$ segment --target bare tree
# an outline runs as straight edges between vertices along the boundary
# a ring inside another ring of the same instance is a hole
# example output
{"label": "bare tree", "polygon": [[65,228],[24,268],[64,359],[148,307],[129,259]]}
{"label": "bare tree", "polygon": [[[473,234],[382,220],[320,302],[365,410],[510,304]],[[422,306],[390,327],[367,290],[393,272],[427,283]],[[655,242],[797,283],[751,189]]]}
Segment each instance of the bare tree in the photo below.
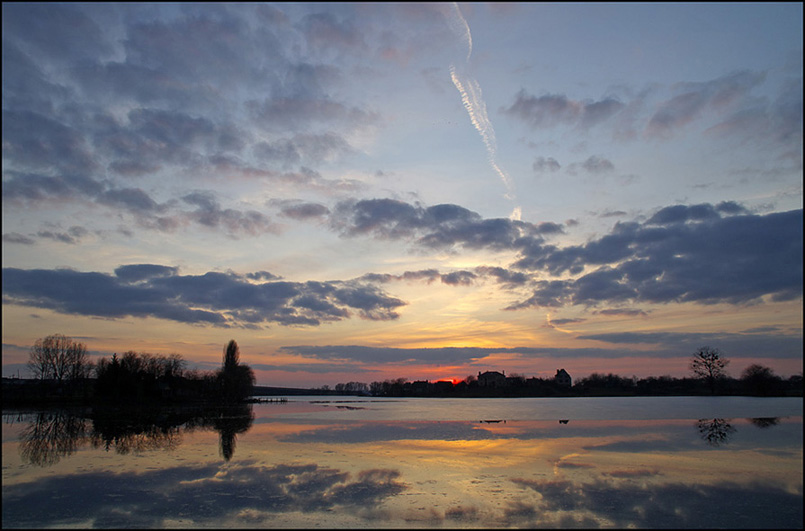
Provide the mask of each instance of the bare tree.
{"label": "bare tree", "polygon": [[91,371],[92,367],[87,355],[86,345],[74,341],[69,337],[58,333],[36,341],[29,354],[28,368],[36,379],[53,379],[58,381],[71,380],[87,377]]}
{"label": "bare tree", "polygon": [[714,395],[717,382],[728,376],[725,369],[729,362],[718,349],[712,348],[708,346],[704,346],[695,351],[691,358],[689,367],[696,377],[706,381]]}

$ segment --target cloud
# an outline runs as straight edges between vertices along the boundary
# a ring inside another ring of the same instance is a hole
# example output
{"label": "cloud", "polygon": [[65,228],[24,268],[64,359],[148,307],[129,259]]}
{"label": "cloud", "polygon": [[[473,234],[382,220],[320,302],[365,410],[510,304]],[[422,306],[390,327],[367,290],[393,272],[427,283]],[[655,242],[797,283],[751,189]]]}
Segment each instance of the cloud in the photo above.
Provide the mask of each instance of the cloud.
{"label": "cloud", "polygon": [[342,103],[326,99],[275,98],[259,101],[255,100],[247,102],[247,108],[252,115],[256,123],[262,127],[269,129],[293,128],[298,129],[305,124],[334,123],[342,123],[353,128],[360,128],[375,124],[379,118],[378,114],[353,106],[348,106]]}
{"label": "cloud", "polygon": [[595,156],[591,156],[580,165],[590,173],[604,173],[614,171],[614,166],[611,161],[601,157]]}
{"label": "cloud", "polygon": [[153,264],[134,264],[119,266],[114,272],[116,277],[126,283],[134,283],[154,278],[172,276],[178,274],[178,268]]}
{"label": "cloud", "polygon": [[457,285],[466,286],[472,285],[477,276],[473,273],[469,271],[457,271],[440,276],[442,283],[450,285],[459,286]]}
{"label": "cloud", "polygon": [[349,20],[338,20],[333,13],[315,13],[304,17],[300,25],[309,45],[321,51],[333,48],[352,51],[359,51],[366,48],[362,33],[359,28],[353,26]]}
{"label": "cloud", "polygon": [[64,243],[71,244],[77,244],[79,240],[88,234],[88,232],[85,228],[78,226],[73,226],[66,232],[39,231],[36,235],[42,238],[47,238]]}
{"label": "cloud", "polygon": [[281,210],[281,215],[294,219],[298,219],[321,218],[329,214],[330,210],[326,206],[316,203],[296,203],[283,206]]}
{"label": "cloud", "polygon": [[679,83],[673,89],[678,94],[668,100],[660,103],[656,111],[650,118],[646,127],[646,134],[650,137],[669,137],[678,129],[699,118],[707,111],[721,112],[743,103],[751,90],[762,83],[765,79],[765,74],[746,71],[740,71],[705,82],[695,83]]}
{"label": "cloud", "polygon": [[35,244],[35,240],[19,233],[14,232],[10,233],[4,233],[1,240],[5,243],[20,244],[27,245],[31,245]]}
{"label": "cloud", "polygon": [[[659,348],[649,353],[642,350],[630,350],[626,348],[597,348],[586,347],[572,348],[550,347],[532,347],[526,346],[499,348],[487,347],[402,348],[390,347],[372,347],[357,345],[296,345],[281,347],[280,351],[317,360],[332,361],[336,360],[360,363],[397,363],[402,364],[441,363],[481,364],[485,358],[494,354],[510,354],[530,358],[550,358],[565,359],[598,358],[610,359],[623,358],[657,357],[661,358],[687,356],[692,350],[679,351],[670,346],[666,349]],[[792,357],[797,340],[779,342],[778,346],[785,346],[784,354],[771,357]],[[750,357],[755,354],[742,354],[736,353],[735,356]],[[799,343],[801,354],[801,337]],[[758,344],[763,340],[759,337]]]}
{"label": "cloud", "polygon": [[507,108],[501,108],[501,112],[508,115],[521,120],[535,128],[552,127],[558,125],[575,125],[586,130],[613,117],[626,106],[615,98],[607,98],[597,101],[581,101],[571,100],[567,96],[558,94],[549,94],[537,97],[529,94],[525,90],[521,90],[515,97],[515,101]]}
{"label": "cloud", "polygon": [[217,201],[210,192],[194,192],[184,196],[182,200],[188,204],[195,206],[196,210],[188,215],[190,219],[204,226],[214,229],[224,229],[231,235],[243,233],[253,236],[273,231],[274,227],[269,218],[260,212],[253,210],[241,211],[233,209],[222,209]]}
{"label": "cloud", "polygon": [[717,345],[727,358],[734,357],[744,358],[749,357],[794,358],[800,357],[803,349],[803,339],[801,333],[797,335],[786,334],[780,331],[773,330],[765,332],[741,333],[725,333],[721,332],[705,333],[657,332],[624,332],[580,335],[577,339],[598,341],[621,345],[653,345],[665,351],[673,351],[681,353],[692,352],[703,345]]}
{"label": "cloud", "polygon": [[562,166],[552,157],[538,157],[535,161],[532,166],[535,171],[541,173],[547,171],[551,172],[555,172],[559,170]]}
{"label": "cloud", "polygon": [[55,62],[92,60],[111,52],[111,46],[98,23],[87,15],[81,6],[66,4],[47,6],[42,4],[20,5],[10,5],[3,7],[3,16],[7,21],[3,26],[3,38],[18,41],[33,52],[45,55]]}
{"label": "cloud", "polygon": [[522,221],[505,218],[482,219],[480,215],[457,205],[447,204],[425,207],[390,199],[373,199],[356,201],[343,201],[337,205],[331,218],[331,227],[345,236],[370,235],[383,239],[413,239],[417,246],[427,249],[442,249],[457,246],[473,249],[488,249],[499,250],[515,248],[517,242],[526,237],[538,238],[541,233],[549,234],[557,232],[559,226],[551,224],[536,225]]}
{"label": "cloud", "polygon": [[15,169],[39,170],[55,168],[67,173],[82,173],[91,172],[96,169],[97,164],[83,135],[80,131],[51,118],[28,110],[9,110],[3,109],[2,118],[3,155]]}
{"label": "cloud", "polygon": [[[532,297],[507,306],[512,310],[539,306],[550,307],[578,304],[587,306],[679,302],[747,304],[769,297],[776,302],[801,297],[802,245],[802,210],[761,215],[752,214],[736,202],[726,201],[718,204],[676,205],[660,209],[643,222],[617,222],[609,233],[580,245],[561,247],[546,243],[543,236],[563,232],[560,224],[534,224],[508,219],[483,219],[477,214],[455,205],[439,205],[429,208],[389,199],[340,202],[330,217],[331,227],[345,236],[369,235],[388,240],[405,239],[422,250],[453,248],[505,250],[518,254],[510,269],[476,269],[474,273],[498,278],[509,286],[532,284],[535,288]],[[446,283],[466,284],[470,279],[466,275],[460,283],[456,273],[447,273]],[[538,277],[542,271],[554,276],[569,274],[572,278],[551,281]]]}
{"label": "cloud", "polygon": [[271,280],[260,282],[251,281],[257,276],[261,279],[270,278],[270,273],[260,272],[249,277],[228,273],[209,272],[202,275],[179,275],[176,268],[152,264],[120,266],[113,275],[93,272],[85,273],[69,270],[27,270],[12,268],[3,268],[3,289],[4,303],[51,309],[56,312],[107,318],[150,317],[170,320],[188,324],[201,324],[230,327],[253,327],[271,324],[313,326],[357,316],[369,320],[392,320],[399,316],[396,309],[406,304],[371,285],[356,281],[308,282],[300,283]]}
{"label": "cloud", "polygon": [[378,372],[373,370],[364,368],[357,364],[321,363],[312,364],[310,363],[284,363],[280,365],[265,364],[259,363],[251,363],[249,366],[256,370],[269,371],[296,372],[301,372],[313,374],[346,373],[353,374]]}
{"label": "cloud", "polygon": [[738,214],[734,205],[726,204],[720,208],[709,205],[677,206],[661,209],[645,223],[617,223],[611,233],[582,245],[563,248],[539,245],[524,247],[520,258],[512,265],[516,268],[535,271],[544,270],[556,276],[566,271],[575,276],[592,267],[598,267],[574,279],[540,282],[532,297],[511,308],[573,304],[593,305],[626,302],[664,303],[680,302],[748,304],[767,296],[776,301],[793,300],[802,296],[802,210],[760,215]]}
{"label": "cloud", "polygon": [[352,152],[352,148],[344,138],[332,132],[317,134],[302,134],[296,135],[291,138],[278,139],[270,142],[260,142],[254,145],[253,149],[255,154],[263,160],[280,162],[284,167],[300,164],[308,164],[334,160],[341,156]]}

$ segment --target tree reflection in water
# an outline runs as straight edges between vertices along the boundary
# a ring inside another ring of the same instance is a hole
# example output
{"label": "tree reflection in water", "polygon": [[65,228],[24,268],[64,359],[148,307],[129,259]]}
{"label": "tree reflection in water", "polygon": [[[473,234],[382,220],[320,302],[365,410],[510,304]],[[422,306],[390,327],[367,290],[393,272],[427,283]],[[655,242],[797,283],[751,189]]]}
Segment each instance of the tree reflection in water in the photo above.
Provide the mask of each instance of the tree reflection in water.
{"label": "tree reflection in water", "polygon": [[699,419],[696,425],[702,439],[710,445],[716,447],[727,443],[736,430],[730,423],[728,419],[715,418],[713,419]]}
{"label": "tree reflection in water", "polygon": [[220,440],[219,451],[226,461],[230,461],[234,454],[236,443],[236,436],[247,431],[251,428],[254,417],[251,405],[240,405],[220,409],[217,413],[211,420],[211,427],[220,433]]}
{"label": "tree reflection in water", "polygon": [[757,427],[762,428],[769,428],[778,425],[780,421],[779,417],[762,417],[758,418],[751,418],[747,420]]}
{"label": "tree reflection in water", "polygon": [[44,412],[37,412],[30,424],[22,430],[20,450],[23,460],[38,466],[50,466],[60,461],[62,457],[75,453],[83,443],[86,437],[87,423],[85,419],[65,411],[56,410]]}
{"label": "tree reflection in water", "polygon": [[250,404],[223,407],[171,408],[114,408],[80,412],[61,410],[43,411],[30,415],[29,425],[21,431],[20,453],[23,460],[34,465],[46,467],[59,462],[63,457],[73,454],[83,445],[89,442],[93,448],[113,449],[118,454],[136,453],[157,450],[173,450],[181,445],[183,433],[199,429],[216,431],[220,434],[219,451],[227,462],[233,458],[236,442],[236,436],[249,430],[253,422],[253,412]]}

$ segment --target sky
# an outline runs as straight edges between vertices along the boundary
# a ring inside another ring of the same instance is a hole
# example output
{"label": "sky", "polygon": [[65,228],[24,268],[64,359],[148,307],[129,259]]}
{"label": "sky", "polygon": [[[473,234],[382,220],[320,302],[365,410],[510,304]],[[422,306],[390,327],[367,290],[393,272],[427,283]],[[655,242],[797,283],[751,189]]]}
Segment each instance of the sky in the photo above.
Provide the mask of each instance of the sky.
{"label": "sky", "polygon": [[546,378],[564,367],[575,380],[595,372],[632,376],[689,376],[688,360],[699,346],[717,347],[730,362],[727,372],[737,378],[748,365],[759,362],[784,377],[803,373],[802,3],[695,4],[507,3],[62,4],[4,3],[2,26],[2,336],[3,375],[24,375],[28,352],[37,339],[59,332],[87,345],[92,360],[127,351],[182,355],[191,368],[219,368],[225,343],[234,338],[261,385],[309,387],[356,381],[461,379],[488,370]]}

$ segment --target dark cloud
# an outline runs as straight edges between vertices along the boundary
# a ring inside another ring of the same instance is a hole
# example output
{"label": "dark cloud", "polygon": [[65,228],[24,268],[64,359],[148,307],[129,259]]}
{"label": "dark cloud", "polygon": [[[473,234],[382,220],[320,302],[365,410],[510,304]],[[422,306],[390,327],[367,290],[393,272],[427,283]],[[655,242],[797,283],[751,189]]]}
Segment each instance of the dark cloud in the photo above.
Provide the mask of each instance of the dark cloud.
{"label": "dark cloud", "polygon": [[[716,219],[720,217],[715,207],[709,204],[689,205],[676,205],[662,208],[647,221],[647,224],[665,225],[676,223],[684,223],[690,221],[703,221]],[[733,210],[731,213],[739,213],[740,211]]]}
{"label": "dark cloud", "polygon": [[48,57],[50,61],[66,62],[94,60],[111,52],[111,44],[104,34],[99,24],[84,13],[82,5],[58,4],[51,6],[36,3],[26,4],[11,3],[3,6],[3,38],[13,39],[33,52]]}
{"label": "dark cloud", "polygon": [[441,282],[445,284],[457,286],[459,285],[464,286],[472,285],[477,276],[477,275],[469,271],[455,271],[441,276]]}
{"label": "dark cloud", "polygon": [[[519,254],[511,269],[478,267],[473,273],[495,278],[508,287],[532,285],[535,289],[530,298],[510,305],[507,309],[520,309],[537,306],[556,307],[572,304],[595,306],[603,304],[690,302],[743,304],[755,302],[766,295],[779,302],[802,296],[802,210],[762,215],[751,214],[738,203],[726,201],[718,204],[678,205],[662,208],[644,222],[618,222],[609,233],[581,245],[562,247],[546,244],[541,235],[563,231],[560,225],[544,223],[537,225],[505,219],[486,219],[453,204],[427,208],[391,199],[377,199],[340,203],[331,217],[331,226],[347,236],[368,235],[386,239],[406,239],[421,248],[446,248],[461,246],[472,249],[510,250]],[[453,271],[441,277],[445,283],[466,285],[472,278]],[[556,276],[570,274],[573,278],[558,280],[539,279],[539,271]],[[366,280],[382,282],[400,278],[380,275]]]}
{"label": "dark cloud", "polygon": [[587,319],[577,318],[561,318],[559,319],[551,319],[549,324],[556,325],[574,324],[576,323],[585,322]]}
{"label": "dark cloud", "polygon": [[16,169],[39,170],[55,168],[67,173],[82,173],[95,171],[97,164],[81,131],[54,119],[28,110],[9,110],[3,109],[2,116],[3,155]]}
{"label": "dark cloud", "polygon": [[359,280],[376,283],[386,283],[394,281],[423,281],[430,283],[442,277],[438,270],[434,269],[426,269],[428,270],[408,271],[398,275],[373,273],[368,273],[360,277]]}
{"label": "dark cloud", "polygon": [[456,246],[474,249],[488,249],[499,250],[515,248],[518,243],[527,237],[538,238],[538,233],[556,233],[558,225],[550,223],[539,225],[503,218],[483,219],[480,215],[457,205],[447,204],[425,207],[390,199],[372,199],[356,201],[345,201],[338,204],[331,217],[331,226],[346,236],[369,235],[384,239],[413,239],[418,246],[431,249],[442,249]]}
{"label": "dark cloud", "polygon": [[283,206],[281,210],[281,215],[294,219],[298,219],[321,218],[331,212],[326,206],[316,203],[296,203]]}
{"label": "dark cloud", "polygon": [[2,93],[4,108],[30,111],[40,115],[48,115],[54,111],[54,102],[60,102],[70,95],[70,91],[66,87],[50,81],[40,66],[35,63],[30,56],[22,51],[13,43],[6,40],[4,35],[2,46]]}
{"label": "dark cloud", "polygon": [[[346,79],[339,68],[288,50],[307,41],[348,45],[350,32],[360,40],[351,16],[313,16],[295,27],[281,11],[260,6],[182,6],[171,18],[159,20],[157,8],[135,4],[96,6],[91,11],[79,5],[60,5],[46,10],[39,4],[16,4],[3,7],[3,109],[4,202],[10,203],[74,199],[133,213],[140,228],[163,231],[194,223],[231,234],[258,235],[272,228],[264,214],[205,204],[192,213],[165,210],[178,202],[162,189],[122,186],[117,179],[158,177],[163,184],[168,176],[202,175],[220,179],[231,175],[277,181],[290,185],[327,191],[354,190],[360,185],[353,181],[329,181],[308,167],[281,173],[244,161],[251,153],[292,165],[328,162],[352,152],[346,134],[376,122],[378,116],[358,103],[338,100],[333,89]],[[231,119],[245,112],[279,134],[254,136],[248,127],[238,128]]]}
{"label": "dark cloud", "polygon": [[74,244],[78,243],[80,239],[87,235],[88,231],[84,228],[79,226],[73,226],[66,232],[40,231],[36,234],[41,238],[46,238],[69,244]]}
{"label": "dark cloud", "polygon": [[114,273],[122,282],[130,283],[142,281],[157,277],[172,276],[178,274],[178,268],[160,265],[150,264],[135,264],[120,266],[115,269]]}
{"label": "dark cloud", "polygon": [[20,244],[27,245],[32,245],[36,242],[33,239],[19,233],[13,232],[11,233],[4,233],[2,237],[2,241],[6,243]]}
{"label": "dark cloud", "polygon": [[114,189],[105,191],[98,196],[98,202],[114,208],[122,208],[135,213],[147,215],[165,210],[158,204],[145,192],[141,189],[133,188],[126,188],[124,189]]}
{"label": "dark cloud", "polygon": [[[248,278],[229,273],[210,272],[202,275],[179,275],[175,268],[150,264],[140,264],[118,267],[114,276],[101,273],[85,273],[68,270],[27,270],[8,268],[3,269],[3,294],[5,303],[44,308],[63,313],[113,318],[134,317],[154,317],[192,324],[210,324],[218,326],[258,326],[272,323],[315,326],[325,322],[350,318],[355,311],[359,317],[371,320],[389,320],[398,318],[396,309],[406,304],[371,285],[355,281],[312,282],[297,283],[274,280],[255,283]],[[258,272],[261,279],[266,277],[266,272]]]}
{"label": "dark cloud", "polygon": [[480,266],[475,269],[476,274],[484,276],[492,277],[507,288],[513,288],[525,285],[533,281],[531,276],[519,271],[514,271],[500,267]]}
{"label": "dark cloud", "polygon": [[10,170],[4,172],[10,179],[3,181],[3,200],[28,202],[49,201],[56,201],[68,199],[84,199],[96,197],[104,191],[104,185],[88,177],[78,174],[64,174],[55,176],[38,173],[19,172]]}
{"label": "dark cloud", "polygon": [[537,97],[528,94],[525,90],[521,90],[515,97],[514,103],[507,108],[502,108],[501,112],[519,119],[536,128],[549,127],[559,124],[574,125],[587,129],[607,120],[622,110],[626,105],[613,98],[608,98],[598,101],[574,101],[563,95],[555,94],[550,94]]}
{"label": "dark cloud", "polygon": [[541,173],[547,171],[551,172],[555,172],[559,170],[562,166],[552,157],[538,157],[533,164],[533,169],[537,172]]}
{"label": "dark cloud", "polygon": [[763,82],[765,78],[765,74],[741,71],[705,82],[697,83],[679,83],[674,89],[677,95],[661,103],[657,110],[649,120],[646,129],[646,134],[650,136],[667,137],[673,134],[675,130],[698,118],[707,110],[721,112],[741,103],[748,95],[751,90]]}
{"label": "dark cloud", "polygon": [[604,158],[597,156],[591,156],[581,164],[582,168],[591,173],[604,173],[614,171],[614,166],[612,162]]}
{"label": "dark cloud", "polygon": [[[566,304],[609,304],[628,301],[651,303],[681,302],[747,304],[768,296],[777,301],[793,300],[802,295],[802,210],[762,215],[733,215],[722,217],[718,208],[709,205],[667,207],[661,210],[645,223],[617,223],[611,233],[583,245],[561,248],[538,245],[523,248],[520,259],[514,264],[516,268],[545,271],[557,275],[567,272],[576,275],[591,267],[599,267],[575,279],[540,282],[532,297],[511,309],[533,306],[560,306]],[[737,212],[733,205],[721,207],[721,212]]]}
{"label": "dark cloud", "polygon": [[644,310],[632,308],[610,308],[597,311],[596,313],[603,315],[614,315],[637,316],[644,316],[648,314]]}
{"label": "dark cloud", "polygon": [[273,274],[267,271],[259,271],[255,272],[245,274],[245,277],[251,280],[280,280],[282,277]]}

